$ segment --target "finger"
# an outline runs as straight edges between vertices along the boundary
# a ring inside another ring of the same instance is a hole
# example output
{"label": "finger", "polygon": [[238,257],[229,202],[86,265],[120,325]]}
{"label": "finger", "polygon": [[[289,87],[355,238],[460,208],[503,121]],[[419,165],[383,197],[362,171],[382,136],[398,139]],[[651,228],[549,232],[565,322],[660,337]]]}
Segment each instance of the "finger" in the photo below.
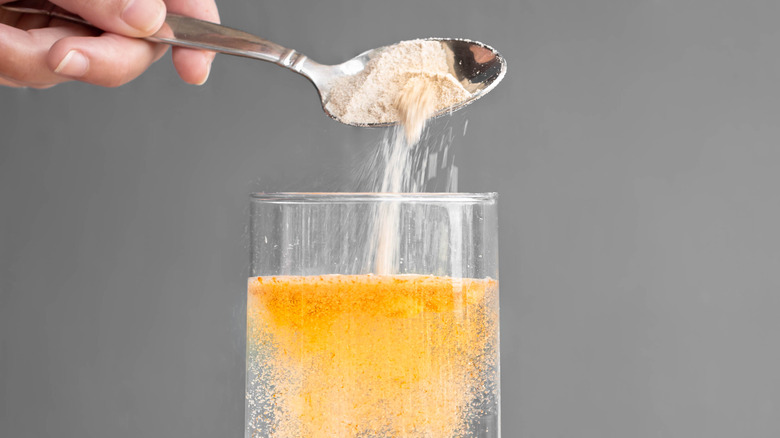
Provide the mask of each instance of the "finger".
{"label": "finger", "polygon": [[179,47],[174,47],[172,53],[172,59],[178,74],[185,82],[195,85],[201,85],[205,83],[210,74],[211,66],[214,56],[213,52],[210,53],[206,51]]}
{"label": "finger", "polygon": [[51,0],[57,5],[79,15],[95,26],[106,31],[130,37],[146,37],[158,31],[165,19],[166,9],[163,0]]}
{"label": "finger", "polygon": [[40,88],[69,80],[56,74],[48,67],[47,58],[49,49],[56,41],[67,37],[88,35],[89,31],[82,26],[68,25],[25,31],[8,26],[0,24],[0,54],[0,75],[7,80],[15,82],[23,86],[28,86]]}
{"label": "finger", "polygon": [[[210,51],[198,50],[179,47],[174,47],[172,56],[175,68],[180,76],[185,82],[197,85],[203,84],[208,78],[215,53]],[[195,18],[211,22],[219,23],[220,19],[216,3],[212,0],[166,0],[168,11]]]}
{"label": "finger", "polygon": [[39,84],[41,83],[35,84],[28,84],[23,82],[15,81],[0,76],[0,86],[4,86],[14,88],[26,88],[43,89],[47,89],[55,86],[58,83]]}
{"label": "finger", "polygon": [[168,46],[151,43],[140,39],[130,38],[108,32],[98,37],[80,37],[64,38],[53,45],[47,57],[48,65],[55,73],[72,79],[108,87],[117,87],[133,80],[146,70],[153,62],[160,58]]}
{"label": "finger", "polygon": [[0,84],[1,86],[5,86],[17,88],[21,88],[25,87],[25,85],[15,81],[0,76]]}

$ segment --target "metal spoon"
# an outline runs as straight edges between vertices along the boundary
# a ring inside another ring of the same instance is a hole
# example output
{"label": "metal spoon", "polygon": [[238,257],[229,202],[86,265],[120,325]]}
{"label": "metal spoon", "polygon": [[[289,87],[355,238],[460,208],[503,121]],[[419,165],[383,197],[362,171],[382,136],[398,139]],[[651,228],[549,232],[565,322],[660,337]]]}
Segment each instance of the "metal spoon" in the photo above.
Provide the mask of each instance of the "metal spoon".
{"label": "metal spoon", "polygon": [[[207,50],[271,62],[303,75],[312,82],[319,92],[323,110],[333,119],[356,126],[390,126],[400,122],[358,124],[344,122],[326,108],[336,79],[360,73],[371,59],[391,46],[387,46],[367,51],[341,64],[327,65],[317,63],[301,53],[248,33],[213,23],[175,14],[168,13],[165,22],[159,31],[146,39],[153,42]],[[469,98],[436,113],[434,117],[457,110],[486,94],[498,84],[506,73],[506,61],[496,50],[482,43],[461,39],[428,39],[440,43],[447,52],[450,72],[471,94]],[[82,18],[44,0],[22,0],[1,5],[4,9],[15,12],[46,15],[94,27]]]}

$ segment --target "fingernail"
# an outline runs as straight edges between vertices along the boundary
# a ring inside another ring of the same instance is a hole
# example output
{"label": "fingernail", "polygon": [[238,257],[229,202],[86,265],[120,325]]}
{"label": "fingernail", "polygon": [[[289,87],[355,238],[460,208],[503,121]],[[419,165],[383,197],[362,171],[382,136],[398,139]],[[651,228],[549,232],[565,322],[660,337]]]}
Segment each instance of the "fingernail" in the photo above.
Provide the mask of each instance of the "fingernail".
{"label": "fingernail", "polygon": [[146,34],[156,31],[164,19],[165,10],[165,6],[163,2],[159,0],[131,0],[122,13],[121,17],[124,22],[130,26]]}
{"label": "fingernail", "polygon": [[212,64],[209,62],[207,65],[207,70],[206,74],[202,80],[202,81],[196,84],[197,85],[199,86],[205,84],[208,79],[209,78]]}
{"label": "fingernail", "polygon": [[81,77],[85,75],[89,68],[89,61],[87,57],[78,50],[70,50],[56,67],[54,73],[72,77]]}

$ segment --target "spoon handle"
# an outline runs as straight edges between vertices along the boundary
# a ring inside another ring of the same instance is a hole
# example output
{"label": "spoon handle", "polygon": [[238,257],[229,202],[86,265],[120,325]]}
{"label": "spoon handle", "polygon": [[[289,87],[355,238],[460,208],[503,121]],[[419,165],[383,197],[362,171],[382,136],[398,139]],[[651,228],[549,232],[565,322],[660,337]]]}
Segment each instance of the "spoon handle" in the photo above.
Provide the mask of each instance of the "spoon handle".
{"label": "spoon handle", "polygon": [[[154,35],[144,38],[149,41],[176,46],[201,49],[250,58],[271,62],[290,69],[300,73],[307,56],[246,32],[209,22],[172,13],[168,13],[162,27]],[[90,26],[96,27],[81,17],[71,13],[45,0],[21,0],[0,5],[0,8],[15,12],[46,15]]]}

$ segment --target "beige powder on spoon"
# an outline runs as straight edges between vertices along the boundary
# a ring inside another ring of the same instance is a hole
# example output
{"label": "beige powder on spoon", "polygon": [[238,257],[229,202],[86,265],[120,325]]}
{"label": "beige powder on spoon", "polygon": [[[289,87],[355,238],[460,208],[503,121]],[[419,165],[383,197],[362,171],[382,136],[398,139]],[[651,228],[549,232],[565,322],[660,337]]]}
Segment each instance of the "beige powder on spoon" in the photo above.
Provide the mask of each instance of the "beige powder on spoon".
{"label": "beige powder on spoon", "polygon": [[413,40],[402,42],[388,48],[369,61],[362,72],[354,76],[339,79],[334,85],[326,109],[344,122],[355,124],[393,123],[400,120],[410,145],[418,141],[426,120],[437,112],[467,99],[472,96],[450,72],[447,51],[438,40]]}

